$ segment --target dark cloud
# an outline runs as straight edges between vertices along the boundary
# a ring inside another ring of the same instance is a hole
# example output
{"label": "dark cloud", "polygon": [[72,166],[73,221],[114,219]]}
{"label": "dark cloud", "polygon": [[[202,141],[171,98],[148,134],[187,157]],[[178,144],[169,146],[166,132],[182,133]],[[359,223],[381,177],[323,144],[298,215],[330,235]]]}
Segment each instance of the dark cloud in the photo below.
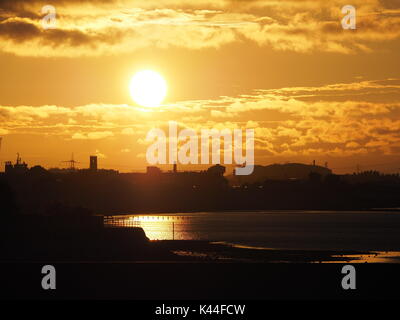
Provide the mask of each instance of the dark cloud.
{"label": "dark cloud", "polygon": [[119,41],[123,36],[123,32],[119,30],[109,28],[108,31],[101,34],[90,34],[77,30],[53,29],[49,29],[42,32],[42,41],[55,47],[62,45],[74,46],[89,46],[95,49],[100,43],[114,44]]}
{"label": "dark cloud", "polygon": [[41,31],[33,24],[18,20],[8,19],[0,23],[0,37],[7,38],[16,41],[25,41],[30,39],[36,37],[40,36]]}
{"label": "dark cloud", "polygon": [[400,9],[400,1],[398,0],[380,0],[381,5],[386,8],[389,9]]}
{"label": "dark cloud", "polygon": [[0,38],[10,40],[16,43],[33,40],[39,40],[42,44],[49,45],[52,47],[58,47],[64,45],[75,47],[76,46],[88,45],[95,48],[97,43],[104,43],[113,44],[118,41],[123,35],[122,31],[114,29],[110,29],[101,34],[90,34],[74,29],[49,29],[45,30],[32,23],[22,20],[18,20],[11,18],[0,23]]}

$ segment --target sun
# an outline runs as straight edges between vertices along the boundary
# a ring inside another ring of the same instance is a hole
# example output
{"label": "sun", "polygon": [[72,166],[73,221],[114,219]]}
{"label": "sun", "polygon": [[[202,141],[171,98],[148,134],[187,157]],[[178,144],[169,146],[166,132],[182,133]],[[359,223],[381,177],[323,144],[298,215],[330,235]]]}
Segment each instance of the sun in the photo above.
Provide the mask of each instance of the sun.
{"label": "sun", "polygon": [[167,92],[167,86],[166,82],[162,76],[158,73],[154,71],[150,70],[144,70],[136,73],[132,78],[129,85],[130,94],[133,100],[138,104],[144,107],[158,107],[166,96]]}

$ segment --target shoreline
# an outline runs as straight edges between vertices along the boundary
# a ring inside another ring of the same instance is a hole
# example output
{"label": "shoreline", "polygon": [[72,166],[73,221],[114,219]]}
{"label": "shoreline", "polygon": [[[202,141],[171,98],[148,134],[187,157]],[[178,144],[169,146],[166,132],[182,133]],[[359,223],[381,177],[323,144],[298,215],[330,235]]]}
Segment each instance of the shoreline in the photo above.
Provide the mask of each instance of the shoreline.
{"label": "shoreline", "polygon": [[264,263],[400,263],[400,251],[375,251],[339,250],[312,250],[290,249],[261,248],[237,245],[220,242],[213,242],[197,240],[153,240],[152,243],[169,251],[181,257],[196,261],[221,262]]}
{"label": "shoreline", "polygon": [[106,218],[111,217],[120,217],[138,215],[168,215],[190,214],[213,213],[252,213],[273,214],[282,213],[291,214],[302,213],[306,214],[321,213],[321,214],[328,213],[335,213],[340,214],[347,213],[357,213],[361,214],[366,213],[400,213],[400,208],[368,208],[358,209],[351,208],[347,209],[279,209],[241,210],[211,210],[207,211],[203,210],[199,211],[192,211],[188,210],[182,211],[151,211],[145,212],[141,211],[135,212],[134,211],[130,212],[115,214],[104,214],[98,213],[93,216],[102,216]]}

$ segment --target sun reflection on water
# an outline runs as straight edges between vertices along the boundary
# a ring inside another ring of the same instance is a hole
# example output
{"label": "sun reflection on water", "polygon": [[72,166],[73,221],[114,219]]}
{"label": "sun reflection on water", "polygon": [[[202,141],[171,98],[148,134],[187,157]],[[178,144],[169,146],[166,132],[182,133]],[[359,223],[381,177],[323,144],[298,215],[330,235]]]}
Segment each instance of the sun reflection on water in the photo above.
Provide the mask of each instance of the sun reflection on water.
{"label": "sun reflection on water", "polygon": [[[346,263],[400,263],[400,251],[376,251],[365,254],[355,254],[333,255],[332,258],[344,258]],[[333,260],[335,261],[327,261],[324,263],[343,263],[343,261],[339,261]]]}
{"label": "sun reflection on water", "polygon": [[136,215],[134,216],[117,216],[107,217],[105,220],[105,227],[142,227],[147,237],[151,240],[187,240],[188,238],[187,232],[185,226],[189,224],[189,217],[174,216],[162,215],[164,216],[150,215]]}

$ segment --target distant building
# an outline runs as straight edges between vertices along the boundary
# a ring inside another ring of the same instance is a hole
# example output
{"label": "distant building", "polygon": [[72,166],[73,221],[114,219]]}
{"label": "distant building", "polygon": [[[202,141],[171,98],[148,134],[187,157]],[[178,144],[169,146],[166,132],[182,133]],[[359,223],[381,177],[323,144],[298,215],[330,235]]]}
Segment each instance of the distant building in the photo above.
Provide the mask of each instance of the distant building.
{"label": "distant building", "polygon": [[223,166],[219,164],[215,164],[217,165],[212,166],[207,169],[207,173],[210,174],[218,176],[223,176],[225,174],[226,168]]}
{"label": "distant building", "polygon": [[15,164],[13,165],[11,161],[6,161],[5,164],[5,174],[22,174],[27,172],[28,170],[28,165],[24,162],[22,162],[21,158],[18,153],[17,155],[17,159]]}
{"label": "distant building", "polygon": [[97,171],[98,167],[97,162],[97,156],[90,156],[90,170],[93,171]]}
{"label": "distant building", "polygon": [[146,173],[149,175],[157,175],[162,173],[161,169],[157,167],[153,166],[148,166],[146,169]]}
{"label": "distant building", "polygon": [[254,170],[252,174],[247,176],[240,176],[232,175],[227,177],[231,182],[232,185],[241,185],[246,183],[250,184],[255,183],[262,183],[268,180],[309,180],[310,176],[310,173],[315,173],[319,174],[323,178],[328,175],[332,174],[332,172],[329,168],[318,166],[316,163],[312,162],[312,164],[291,163],[279,164],[274,164],[265,166],[257,165],[254,166]]}

